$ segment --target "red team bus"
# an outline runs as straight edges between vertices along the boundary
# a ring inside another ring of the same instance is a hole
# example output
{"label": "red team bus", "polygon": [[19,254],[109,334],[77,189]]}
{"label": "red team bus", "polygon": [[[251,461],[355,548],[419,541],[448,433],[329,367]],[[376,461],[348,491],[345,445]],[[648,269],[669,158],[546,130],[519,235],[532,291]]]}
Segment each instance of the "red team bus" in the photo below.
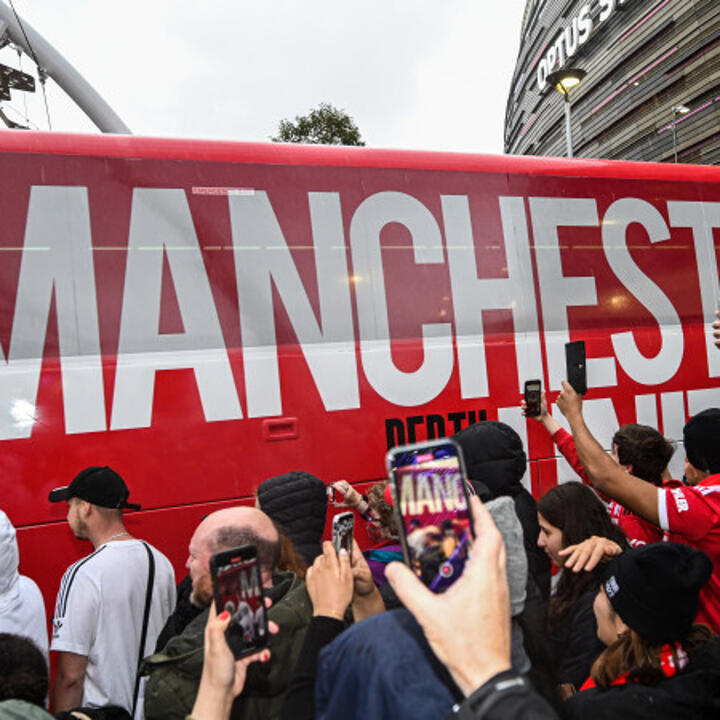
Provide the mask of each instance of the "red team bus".
{"label": "red team bus", "polygon": [[[586,340],[589,392],[585,403],[587,423],[605,445],[619,424],[637,421],[656,426],[670,439],[679,439],[687,416],[720,403],[720,356],[707,332],[718,300],[717,234],[720,230],[720,169],[711,167],[137,138],[5,132],[0,135],[2,157],[0,301],[0,426],[3,508],[20,531],[21,571],[39,581],[51,616],[61,572],[90,548],[70,536],[63,507],[48,503],[48,492],[88,465],[109,464],[123,475],[142,511],[128,515],[128,529],[166,552],[181,577],[189,538],[201,515],[232,503],[250,503],[261,480],[294,469],[362,485],[385,476],[384,455],[389,446],[450,434],[483,417],[511,424],[527,442],[529,461],[526,482],[535,495],[572,476],[544,431],[522,417],[519,408],[524,380],[540,377],[552,400],[564,375],[564,343]],[[680,477],[684,452],[679,447],[671,468]]]}

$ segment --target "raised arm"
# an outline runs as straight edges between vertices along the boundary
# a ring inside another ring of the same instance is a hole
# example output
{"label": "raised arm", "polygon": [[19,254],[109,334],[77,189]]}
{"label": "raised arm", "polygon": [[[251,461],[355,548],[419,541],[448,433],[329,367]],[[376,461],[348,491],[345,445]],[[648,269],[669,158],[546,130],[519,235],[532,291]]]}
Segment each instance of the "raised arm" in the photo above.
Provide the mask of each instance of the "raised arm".
{"label": "raised arm", "polygon": [[541,411],[539,416],[527,416],[527,407],[524,398],[521,402],[521,408],[523,413],[526,417],[530,417],[544,426],[550,436],[554,435],[561,427],[557,421],[552,416],[549,412],[547,404],[545,391],[541,391]]}
{"label": "raised arm", "polygon": [[[543,425],[552,439],[554,444],[575,472],[585,484],[591,484],[586,472],[577,454],[572,436],[552,417],[548,410],[546,399],[545,391],[541,392],[541,412],[539,416],[532,418]],[[523,398],[521,404],[522,413],[527,416],[526,411],[526,404]],[[602,499],[607,502],[607,496]]]}
{"label": "raised arm", "polygon": [[658,497],[658,490],[655,486],[628,473],[610,458],[592,435],[586,425],[582,413],[582,399],[567,382],[563,381],[563,390],[557,400],[557,405],[566,417],[570,425],[578,455],[594,487],[619,503],[632,512],[659,526]]}

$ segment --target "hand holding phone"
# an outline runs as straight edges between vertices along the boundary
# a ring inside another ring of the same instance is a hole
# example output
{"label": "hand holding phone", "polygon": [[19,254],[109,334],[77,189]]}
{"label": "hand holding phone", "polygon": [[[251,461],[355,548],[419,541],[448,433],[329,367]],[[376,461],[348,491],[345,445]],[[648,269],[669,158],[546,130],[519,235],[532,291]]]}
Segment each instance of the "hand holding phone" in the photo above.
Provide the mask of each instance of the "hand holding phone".
{"label": "hand holding phone", "polygon": [[469,498],[465,471],[460,447],[449,438],[391,449],[386,458],[405,561],[432,592],[444,592],[462,574],[474,534],[469,509]]}
{"label": "hand holding phone", "polygon": [[448,593],[438,596],[430,594],[407,569],[398,563],[389,564],[387,577],[398,597],[419,622],[433,651],[447,668],[464,695],[468,696],[487,680],[511,667],[511,644],[509,591],[506,572],[506,553],[503,539],[487,509],[476,498],[471,503],[478,534],[474,551],[462,578]]}
{"label": "hand holding phone", "polygon": [[[270,651],[265,649],[239,660],[235,659],[226,641],[226,631],[230,618],[226,615],[217,616],[214,603],[211,603],[209,616],[205,627],[204,640],[203,666],[201,679],[190,716],[195,718],[208,717],[224,717],[234,698],[241,693],[244,688],[248,666],[254,662],[267,662],[270,657]],[[278,628],[274,623],[270,623],[270,632],[277,632]]]}
{"label": "hand holding phone", "polygon": [[353,593],[353,577],[349,554],[338,555],[330,542],[325,541],[323,545],[323,552],[316,558],[306,574],[306,584],[313,608],[313,615],[317,616],[332,617],[339,620],[343,620],[348,607],[352,601]]}
{"label": "hand holding phone", "polygon": [[328,502],[335,507],[357,508],[363,503],[363,496],[345,480],[338,480],[327,486]]}
{"label": "hand holding phone", "polygon": [[236,659],[252,654],[268,645],[268,627],[264,596],[256,548],[250,544],[217,553],[210,558],[210,568],[213,585],[215,608],[218,615],[227,610],[230,614],[230,622],[225,634],[228,645]]}

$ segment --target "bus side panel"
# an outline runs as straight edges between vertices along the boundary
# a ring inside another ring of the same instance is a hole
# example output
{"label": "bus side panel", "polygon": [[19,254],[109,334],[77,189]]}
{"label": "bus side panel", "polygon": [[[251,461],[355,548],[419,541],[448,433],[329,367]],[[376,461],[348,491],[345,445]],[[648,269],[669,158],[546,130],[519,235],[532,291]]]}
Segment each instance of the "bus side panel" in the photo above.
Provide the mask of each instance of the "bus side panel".
{"label": "bus side panel", "polygon": [[673,169],[648,167],[642,180],[625,164],[598,163],[589,175],[571,173],[589,165],[518,161],[499,171],[497,159],[460,161],[429,156],[425,169],[416,155],[406,168],[401,155],[386,167],[350,167],[346,154],[337,153],[337,165],[200,159],[189,141],[187,156],[66,155],[36,152],[3,154],[0,286],[0,430],[4,509],[20,530],[23,566],[52,598],[63,569],[87,550],[61,534],[66,508],[46,502],[49,489],[66,484],[86,465],[109,464],[123,475],[144,512],[128,518],[139,533],[167,551],[181,570],[189,537],[201,515],[226,503],[249,502],[262,479],[298,468],[328,481],[343,477],[355,483],[382,479],[387,446],[453,433],[479,419],[499,419],[516,427],[539,471],[525,481],[538,494],[566,476],[548,437],[535,423],[528,424],[518,411],[523,380],[540,377],[553,404],[563,373],[563,343],[581,338],[587,342],[590,387],[585,403],[588,424],[606,448],[617,425],[637,421],[656,426],[678,441],[687,415],[720,402],[720,357],[706,352],[706,326],[717,296],[717,241],[713,234],[720,173],[704,168],[671,183]]}

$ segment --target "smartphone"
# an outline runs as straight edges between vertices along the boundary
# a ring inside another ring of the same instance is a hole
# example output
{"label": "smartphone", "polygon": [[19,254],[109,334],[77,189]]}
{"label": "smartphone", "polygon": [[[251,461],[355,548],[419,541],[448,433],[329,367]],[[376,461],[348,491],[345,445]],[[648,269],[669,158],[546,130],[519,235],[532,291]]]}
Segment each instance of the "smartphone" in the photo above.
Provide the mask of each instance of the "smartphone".
{"label": "smartphone", "polygon": [[449,438],[390,449],[386,457],[387,466],[405,562],[431,591],[439,593],[448,589],[462,574],[474,534],[469,505],[469,495],[461,448]]}
{"label": "smartphone", "polygon": [[256,547],[251,545],[244,545],[214,554],[210,559],[210,566],[216,610],[218,614],[226,610],[231,613],[231,620],[226,632],[227,643],[236,659],[241,658],[267,646],[268,637],[267,617]]}
{"label": "smartphone", "polygon": [[541,413],[541,393],[542,385],[540,379],[526,381],[524,385],[524,397],[526,405],[526,416],[531,417],[538,417]]}
{"label": "smartphone", "polygon": [[340,550],[344,548],[350,557],[351,556],[353,545],[354,513],[351,511],[338,514],[333,517],[332,528],[332,541],[336,551],[339,555]]}
{"label": "smartphone", "polygon": [[567,380],[578,394],[583,395],[587,394],[586,361],[585,341],[573,341],[565,344],[566,360]]}

